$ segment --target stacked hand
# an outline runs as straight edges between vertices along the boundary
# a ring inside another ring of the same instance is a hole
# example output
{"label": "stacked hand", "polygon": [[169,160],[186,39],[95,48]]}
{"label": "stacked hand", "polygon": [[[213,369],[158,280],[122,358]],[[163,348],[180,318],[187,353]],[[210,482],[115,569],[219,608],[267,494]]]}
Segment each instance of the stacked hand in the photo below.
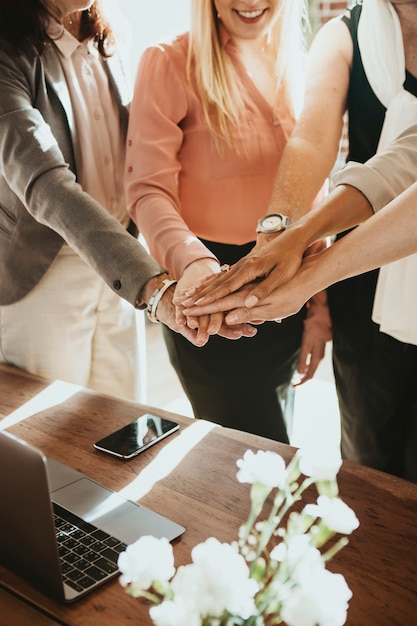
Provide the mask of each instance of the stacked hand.
{"label": "stacked hand", "polygon": [[[203,278],[197,286],[183,289],[182,285],[177,288],[173,303],[182,308],[182,315],[189,320],[209,316],[212,320],[222,313],[222,329],[226,324],[234,326],[248,322],[258,324],[267,321],[278,321],[298,312],[311,296],[315,294],[313,277],[316,256],[303,258],[304,247],[289,230],[262,246],[258,245],[245,257],[239,261],[226,272],[222,272]],[[293,384],[300,384],[312,378],[317,367],[324,354],[326,340],[330,340],[330,322],[325,304],[321,302],[317,308],[322,308],[319,317],[320,323],[315,325],[314,333],[305,329],[302,341],[300,356],[297,364],[298,378]]]}
{"label": "stacked hand", "polygon": [[230,324],[225,323],[225,316],[223,312],[216,311],[212,314],[186,315],[179,301],[175,306],[173,300],[180,300],[178,294],[188,290],[191,286],[199,283],[206,275],[212,275],[220,269],[218,263],[209,259],[201,259],[190,264],[186,269],[182,277],[178,282],[174,292],[174,286],[170,287],[164,295],[158,306],[157,313],[157,318],[171,329],[181,334],[196,346],[200,347],[206,344],[210,336],[216,334],[229,339],[238,339],[243,336],[248,337],[254,336],[257,332],[255,328],[249,324],[244,323]]}
{"label": "stacked hand", "polygon": [[225,319],[227,324],[235,324],[249,321],[254,323],[284,318],[300,309],[305,301],[301,303],[298,309],[293,306],[275,307],[275,291],[295,275],[302,261],[304,250],[300,245],[298,251],[289,230],[264,245],[256,245],[250,253],[232,266],[228,272],[223,272],[204,278],[187,289],[177,289],[173,303],[183,307],[185,316],[213,315],[219,312],[228,312]]}

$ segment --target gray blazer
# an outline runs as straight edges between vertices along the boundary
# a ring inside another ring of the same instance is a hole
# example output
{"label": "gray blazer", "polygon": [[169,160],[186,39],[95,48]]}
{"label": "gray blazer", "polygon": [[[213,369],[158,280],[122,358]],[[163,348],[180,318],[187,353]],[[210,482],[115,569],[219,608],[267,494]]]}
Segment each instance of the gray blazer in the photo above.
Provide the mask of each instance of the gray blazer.
{"label": "gray blazer", "polygon": [[[144,284],[152,277],[160,273],[162,269],[129,233],[76,183],[75,156],[79,147],[71,103],[63,72],[55,48],[51,45],[33,59],[11,52],[9,44],[0,40],[0,305],[10,304],[23,298],[40,280],[61,248],[64,240],[94,269],[115,292],[133,304]],[[114,99],[119,108],[122,128],[126,134],[131,89],[118,57],[114,56],[104,61]]]}

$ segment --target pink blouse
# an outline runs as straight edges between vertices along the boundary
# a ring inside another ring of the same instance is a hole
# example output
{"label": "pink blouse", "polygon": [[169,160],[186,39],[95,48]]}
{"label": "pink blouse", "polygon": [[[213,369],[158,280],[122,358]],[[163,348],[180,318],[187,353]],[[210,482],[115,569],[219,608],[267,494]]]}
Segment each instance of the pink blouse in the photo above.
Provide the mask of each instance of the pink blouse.
{"label": "pink blouse", "polygon": [[258,219],[267,212],[275,176],[282,153],[295,122],[286,101],[281,96],[272,109],[247,74],[228,35],[223,31],[223,44],[235,67],[242,84],[242,94],[247,110],[248,124],[239,129],[239,154],[233,151],[220,155],[213,142],[212,134],[205,121],[200,100],[187,80],[186,64],[189,39],[187,33],[178,37],[171,43],[148,48],[142,56],[137,77],[129,124],[125,178],[128,210],[146,241],[153,257],[177,278],[181,277],[186,266],[194,260],[214,256],[197,238],[202,238],[215,242],[240,245],[256,240],[255,228]]}

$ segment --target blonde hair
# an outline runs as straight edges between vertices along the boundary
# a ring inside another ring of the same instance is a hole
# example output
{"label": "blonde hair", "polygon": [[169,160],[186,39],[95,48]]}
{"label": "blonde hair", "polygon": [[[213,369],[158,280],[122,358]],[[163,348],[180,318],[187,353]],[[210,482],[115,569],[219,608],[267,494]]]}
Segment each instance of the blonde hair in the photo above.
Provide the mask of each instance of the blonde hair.
{"label": "blonde hair", "polygon": [[[244,121],[245,109],[240,89],[236,88],[237,75],[229,56],[225,53],[220,40],[220,23],[213,0],[191,0],[191,16],[190,41],[187,66],[189,79],[194,79],[202,104],[206,121],[216,137],[232,145],[236,127]],[[303,61],[306,49],[305,34],[308,24],[307,0],[281,0],[281,9],[279,17],[272,26],[268,35],[268,40],[275,57],[276,90],[284,88],[289,97],[289,104],[296,116],[302,106],[300,101],[303,91]]]}

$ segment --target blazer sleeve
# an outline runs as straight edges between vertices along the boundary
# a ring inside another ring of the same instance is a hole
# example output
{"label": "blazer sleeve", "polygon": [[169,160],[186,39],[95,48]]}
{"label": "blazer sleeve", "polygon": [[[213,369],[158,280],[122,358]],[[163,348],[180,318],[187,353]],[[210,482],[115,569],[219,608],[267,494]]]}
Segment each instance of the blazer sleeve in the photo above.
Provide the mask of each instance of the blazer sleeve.
{"label": "blazer sleeve", "polygon": [[405,190],[417,180],[417,124],[411,126],[405,131],[383,151],[378,153],[364,164],[350,162],[333,177],[335,185],[347,184],[356,188],[366,196],[375,212],[379,210]]}
{"label": "blazer sleeve", "polygon": [[[1,183],[7,190],[10,204],[2,209],[8,214],[11,231],[9,240],[16,236],[19,228],[19,212],[26,211],[37,221],[59,234],[105,281],[119,295],[134,305],[142,288],[149,279],[161,272],[161,267],[148,254],[138,241],[127,232],[123,226],[81,188],[63,155],[60,145],[60,134],[64,134],[66,119],[59,99],[50,98],[46,88],[42,94],[43,60],[40,56],[30,60],[22,56],[12,56],[0,47],[0,169]],[[20,254],[30,254],[26,248]],[[37,106],[33,104],[38,99]]]}

